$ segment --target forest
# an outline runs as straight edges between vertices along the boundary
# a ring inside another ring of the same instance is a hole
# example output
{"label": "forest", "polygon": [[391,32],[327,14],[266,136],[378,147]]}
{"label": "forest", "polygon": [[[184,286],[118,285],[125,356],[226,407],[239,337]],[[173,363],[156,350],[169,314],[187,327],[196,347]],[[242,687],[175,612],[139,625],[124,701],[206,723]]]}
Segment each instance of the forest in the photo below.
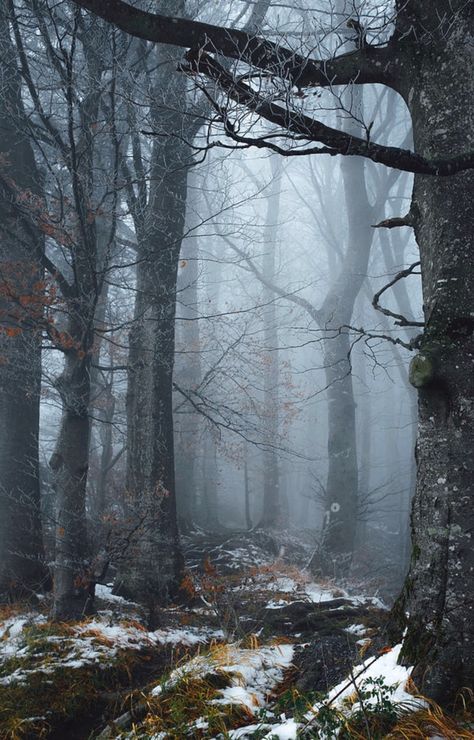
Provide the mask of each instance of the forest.
{"label": "forest", "polygon": [[0,740],[117,738],[122,740],[209,739],[473,740],[474,722],[474,1],[466,0],[0,0]]}

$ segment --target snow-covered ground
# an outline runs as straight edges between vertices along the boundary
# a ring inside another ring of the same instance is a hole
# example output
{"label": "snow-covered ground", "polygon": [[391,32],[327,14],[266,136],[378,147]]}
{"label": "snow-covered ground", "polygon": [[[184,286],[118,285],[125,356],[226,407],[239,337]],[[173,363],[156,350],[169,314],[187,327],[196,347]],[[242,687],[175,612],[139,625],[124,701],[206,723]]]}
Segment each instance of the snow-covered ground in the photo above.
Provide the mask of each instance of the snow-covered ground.
{"label": "snow-covered ground", "polygon": [[[24,612],[0,621],[0,686],[25,685],[33,672],[50,676],[58,669],[76,669],[89,665],[106,667],[121,653],[147,651],[166,645],[178,645],[190,648],[203,645],[204,649],[174,669],[165,680],[157,676],[157,684],[147,692],[158,702],[167,697],[182,679],[205,678],[214,674],[223,678],[225,687],[213,689],[207,703],[213,707],[241,708],[247,726],[228,730],[229,740],[242,740],[255,737],[283,740],[292,740],[305,728],[315,729],[323,740],[333,740],[333,735],[322,732],[318,726],[318,714],[324,706],[349,716],[359,710],[362,695],[365,708],[377,700],[375,691],[372,697],[367,689],[379,682],[391,703],[414,711],[424,704],[405,689],[412,669],[396,665],[401,645],[368,659],[353,668],[352,673],[330,691],[325,700],[313,705],[309,702],[296,717],[285,703],[285,715],[275,698],[275,693],[291,668],[295,653],[294,634],[262,645],[247,641],[224,643],[224,632],[218,628],[217,610],[197,606],[184,614],[187,620],[194,615],[194,624],[185,626],[175,619],[170,627],[149,631],[133,617],[135,605],[112,593],[110,586],[98,585],[96,591],[102,610],[92,619],[55,629],[43,614]],[[369,610],[386,608],[377,597],[347,591],[327,583],[315,583],[305,573],[271,570],[244,577],[238,586],[234,580],[229,590],[238,595],[238,599],[259,598],[264,609],[277,610],[296,602],[326,606],[329,611],[364,606]],[[207,737],[208,719],[203,711],[202,716],[190,718],[186,732],[191,737]],[[349,616],[345,630],[360,646],[372,632],[360,621],[351,624]],[[12,659],[16,659],[14,667],[8,672]],[[155,735],[165,740],[166,732]]]}
{"label": "snow-covered ground", "polygon": [[277,592],[282,598],[269,600],[266,606],[267,609],[276,609],[286,606],[296,600],[305,600],[317,604],[328,602],[338,599],[343,599],[353,605],[363,605],[372,606],[379,609],[388,609],[382,600],[377,597],[358,593],[354,594],[350,593],[344,589],[331,585],[322,585],[304,578],[298,580],[288,576],[276,577],[266,576],[265,580],[260,576],[261,585],[268,591]]}
{"label": "snow-covered ground", "polygon": [[[32,673],[51,674],[60,668],[74,669],[96,664],[105,667],[122,651],[140,651],[160,645],[182,645],[187,647],[208,643],[214,640],[222,640],[224,636],[222,630],[205,627],[170,628],[148,631],[137,622],[116,621],[110,612],[105,611],[98,614],[95,618],[70,627],[66,631],[55,632],[53,627],[50,632],[47,628],[47,617],[42,614],[26,613],[18,614],[0,622],[0,685],[26,682]],[[7,674],[5,670],[5,662],[14,657],[17,665],[20,660],[20,665]],[[39,628],[32,637],[31,628]]]}
{"label": "snow-covered ground", "polygon": [[282,716],[275,718],[275,722],[271,722],[253,723],[228,733],[231,740],[245,740],[254,736],[257,732],[268,731],[263,737],[274,740],[296,740],[298,733],[305,729],[313,728],[322,740],[333,740],[333,735],[324,733],[318,726],[318,714],[323,706],[330,707],[348,715],[357,712],[361,707],[359,702],[347,700],[364,692],[364,706],[369,707],[377,702],[376,692],[371,696],[366,696],[366,689],[380,681],[384,692],[393,706],[403,706],[405,711],[414,711],[426,707],[426,703],[407,692],[406,687],[412,668],[407,668],[396,664],[402,645],[398,645],[376,658],[370,658],[354,668],[351,675],[347,677],[330,691],[326,700],[315,705],[307,714],[304,722],[297,722],[294,718]]}

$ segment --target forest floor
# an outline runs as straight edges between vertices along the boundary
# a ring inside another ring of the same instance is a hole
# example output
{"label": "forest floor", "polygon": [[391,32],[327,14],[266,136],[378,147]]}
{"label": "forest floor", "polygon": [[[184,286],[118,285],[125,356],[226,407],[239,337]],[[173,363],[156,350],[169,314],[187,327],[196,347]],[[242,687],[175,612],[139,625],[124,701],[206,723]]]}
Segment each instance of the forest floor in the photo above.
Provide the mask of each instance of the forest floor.
{"label": "forest floor", "polygon": [[0,609],[0,739],[49,737],[59,740],[98,738],[152,738],[156,740],[187,738],[271,739],[312,738],[446,738],[454,740],[474,738],[472,719],[465,702],[457,720],[447,718],[436,706],[417,696],[407,668],[396,665],[400,646],[385,646],[381,633],[388,609],[376,594],[362,593],[360,586],[313,581],[304,568],[309,553],[300,538],[287,536],[283,544],[261,532],[214,536],[198,533],[185,540],[189,605],[161,610],[151,630],[147,626],[147,616],[141,607],[112,594],[111,586],[97,585],[97,614],[78,623],[54,624],[48,621],[49,597],[39,597],[35,607],[18,604]]}

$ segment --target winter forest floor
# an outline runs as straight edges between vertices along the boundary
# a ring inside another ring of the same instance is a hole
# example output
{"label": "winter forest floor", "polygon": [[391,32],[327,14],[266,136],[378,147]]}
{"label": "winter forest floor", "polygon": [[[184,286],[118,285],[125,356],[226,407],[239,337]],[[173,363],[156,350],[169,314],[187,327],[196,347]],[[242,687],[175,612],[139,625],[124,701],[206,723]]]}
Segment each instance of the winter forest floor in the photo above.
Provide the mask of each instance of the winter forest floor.
{"label": "winter forest floor", "polygon": [[437,707],[418,697],[408,669],[397,665],[399,646],[386,646],[381,636],[387,608],[377,595],[352,583],[340,588],[329,582],[315,582],[303,569],[309,553],[300,540],[287,536],[282,544],[261,532],[220,536],[196,534],[186,540],[188,606],[162,609],[152,632],[147,628],[147,616],[139,606],[113,595],[109,586],[97,585],[97,614],[79,623],[54,625],[48,621],[49,597],[39,596],[37,606],[13,605],[0,609],[0,738],[46,738],[61,740],[95,738],[226,738],[237,740],[248,738],[423,738],[474,739],[472,717],[465,698],[461,697],[457,720],[447,718]]}

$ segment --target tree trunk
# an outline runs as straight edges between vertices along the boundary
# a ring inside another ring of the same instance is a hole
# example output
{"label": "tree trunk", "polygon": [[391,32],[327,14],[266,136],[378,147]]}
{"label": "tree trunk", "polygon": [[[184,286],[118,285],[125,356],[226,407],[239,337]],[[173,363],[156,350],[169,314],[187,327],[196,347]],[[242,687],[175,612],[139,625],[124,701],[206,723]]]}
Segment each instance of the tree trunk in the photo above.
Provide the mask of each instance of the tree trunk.
{"label": "tree trunk", "polygon": [[[177,307],[179,312],[176,329],[178,345],[174,376],[177,384],[187,392],[198,388],[202,376],[201,363],[201,350],[198,303],[199,259],[198,241],[195,237],[184,241],[180,256],[181,268],[178,275],[178,290],[179,298]],[[179,433],[176,437],[177,445],[177,498],[178,516],[181,529],[191,529],[195,520],[197,506],[202,486],[202,468],[199,464],[202,460],[202,416],[183,401],[184,411],[180,418]]]}
{"label": "tree trunk", "polygon": [[[263,318],[264,326],[264,348],[266,353],[264,368],[264,424],[265,442],[268,446],[264,452],[263,459],[264,470],[263,475],[264,481],[262,527],[267,529],[276,528],[282,529],[287,522],[288,511],[285,518],[284,506],[280,484],[278,455],[275,448],[278,440],[279,414],[279,373],[278,332],[274,291],[265,287],[263,301],[265,305]],[[275,278],[275,269],[277,245],[278,223],[280,207],[282,168],[281,160],[271,157],[271,172],[272,180],[269,188],[266,218],[264,229],[264,250],[262,272],[267,279],[273,282]]]}
{"label": "tree trunk", "polygon": [[[165,603],[177,595],[182,569],[176,513],[173,423],[173,382],[177,270],[184,227],[188,171],[181,142],[172,138],[154,145],[149,202],[138,252],[136,323],[130,334],[129,378],[127,405],[128,429],[128,460],[127,484],[131,518],[129,525],[135,532],[132,548],[124,554],[116,584],[117,592],[148,604],[152,613],[158,603]],[[181,116],[176,121],[176,111],[169,110],[169,130],[177,130],[181,124]],[[160,108],[160,127],[166,114]]]}
{"label": "tree trunk", "polygon": [[249,478],[249,457],[248,444],[246,441],[244,445],[244,514],[245,526],[248,531],[252,531],[251,501],[251,494]]}
{"label": "tree trunk", "polygon": [[336,336],[325,339],[325,375],[327,388],[328,420],[328,470],[325,502],[326,508],[322,547],[322,568],[325,574],[336,577],[347,571],[351,563],[355,540],[357,516],[358,494],[358,474],[356,432],[356,406],[354,396],[350,358],[350,337],[347,330],[341,330]]}
{"label": "tree trunk", "polygon": [[90,423],[89,413],[90,393],[90,355],[80,358],[76,350],[72,350],[66,354],[64,371],[57,382],[63,405],[61,425],[54,452],[50,460],[56,497],[56,545],[54,575],[54,619],[61,621],[80,618],[91,611],[93,598],[91,587],[93,580],[89,567],[89,550],[87,538],[85,506],[89,453]]}
{"label": "tree trunk", "polygon": [[328,333],[324,341],[325,368],[328,404],[328,472],[326,488],[326,507],[322,541],[321,566],[324,572],[334,577],[346,573],[351,564],[355,541],[358,498],[358,471],[356,437],[356,405],[354,396],[350,355],[351,341],[349,331],[346,327],[350,324],[355,301],[365,278],[374,233],[370,226],[371,210],[367,193],[364,162],[348,159],[341,162],[347,212],[348,234],[344,259],[339,272],[322,306],[320,324]]}
{"label": "tree trunk", "polygon": [[0,10],[0,42],[2,49],[0,68],[0,361],[0,598],[18,598],[41,588],[46,572],[43,560],[40,509],[39,457],[38,445],[41,369],[42,267],[43,239],[34,222],[34,208],[40,197],[41,184],[32,149],[25,129],[27,122],[21,99],[21,87],[4,13]]}
{"label": "tree trunk", "polygon": [[202,465],[203,473],[203,478],[202,497],[198,521],[200,521],[202,526],[206,531],[213,532],[219,531],[222,527],[219,520],[219,498],[218,494],[219,472],[217,461],[217,451],[218,453],[217,441],[212,434],[207,433],[205,437],[204,446],[204,452]]}
{"label": "tree trunk", "polygon": [[[419,421],[417,447],[418,475],[412,514],[412,560],[404,591],[394,610],[394,616],[402,622],[404,613],[408,611],[408,630],[404,641],[403,660],[416,666],[414,678],[420,689],[442,703],[451,703],[462,686],[472,688],[474,675],[474,611],[472,603],[474,564],[474,549],[472,545],[474,477],[474,316],[474,217],[472,207],[474,191],[474,172],[470,172],[446,178],[416,176],[414,192],[415,233],[420,248],[424,309],[426,325],[419,354],[413,359],[410,368],[410,380],[419,391]],[[474,33],[472,14],[470,18],[459,16],[455,25],[441,33],[427,54],[405,55],[403,94],[412,114],[416,152],[434,158],[473,149],[473,78],[465,71],[472,69],[472,49],[465,40]]]}

